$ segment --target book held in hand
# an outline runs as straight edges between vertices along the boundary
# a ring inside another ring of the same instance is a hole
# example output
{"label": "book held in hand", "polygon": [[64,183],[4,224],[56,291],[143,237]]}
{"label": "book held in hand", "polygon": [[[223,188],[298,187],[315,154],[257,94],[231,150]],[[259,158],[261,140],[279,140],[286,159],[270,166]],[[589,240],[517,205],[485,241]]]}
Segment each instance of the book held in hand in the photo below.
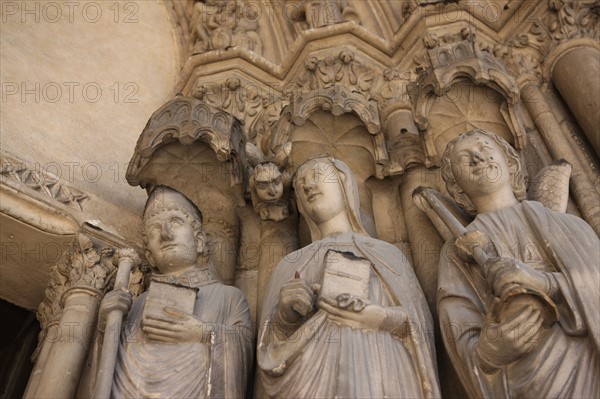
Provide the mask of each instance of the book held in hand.
{"label": "book held in hand", "polygon": [[143,311],[142,320],[149,318],[161,318],[168,317],[163,310],[167,306],[189,314],[193,314],[197,292],[197,288],[193,288],[161,282],[153,280],[150,284]]}
{"label": "book held in hand", "polygon": [[319,297],[331,300],[337,300],[338,296],[342,294],[349,294],[354,297],[367,300],[369,296],[369,284],[371,264],[368,260],[354,256],[352,253],[329,250],[325,257],[325,267]]}

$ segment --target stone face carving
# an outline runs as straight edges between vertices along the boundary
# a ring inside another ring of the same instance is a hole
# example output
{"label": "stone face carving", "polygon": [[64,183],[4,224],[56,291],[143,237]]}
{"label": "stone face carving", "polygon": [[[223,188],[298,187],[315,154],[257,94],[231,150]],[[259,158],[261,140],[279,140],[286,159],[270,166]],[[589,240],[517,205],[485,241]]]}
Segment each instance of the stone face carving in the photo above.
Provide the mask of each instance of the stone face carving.
{"label": "stone face carving", "polygon": [[[525,181],[516,152],[500,137],[479,130],[467,133],[450,142],[443,157],[444,166],[443,173],[449,192],[467,211],[478,215],[467,227],[467,232],[446,246],[440,261],[438,304],[440,326],[446,347],[461,380],[471,397],[597,397],[600,393],[600,383],[598,367],[600,336],[598,311],[600,300],[597,294],[600,287],[600,273],[598,266],[600,242],[587,223],[577,217],[548,209],[538,202],[522,201],[525,194]],[[552,299],[557,315],[548,314],[536,299],[535,291]],[[472,261],[482,249],[494,255],[481,267]],[[493,314],[498,302],[505,303],[504,312]]]}
{"label": "stone face carving", "polygon": [[[151,194],[144,211],[144,239],[147,247],[146,258],[161,272],[153,274],[148,291],[140,295],[134,302],[120,335],[120,343],[111,395],[118,397],[243,397],[252,358],[252,333],[247,302],[241,291],[236,288],[222,284],[216,276],[206,254],[206,239],[198,209],[185,197],[174,190],[159,185]],[[131,297],[125,291],[113,291],[106,296],[101,305],[101,317],[113,308],[126,306]],[[106,326],[105,334],[111,333],[111,326]]]}
{"label": "stone face carving", "polygon": [[255,210],[260,216],[262,220],[269,221],[280,221],[286,219],[289,214],[288,204],[284,197],[284,190],[289,187],[290,179],[282,174],[276,164],[266,161],[255,166],[252,177],[250,179],[250,186],[251,194]]}
{"label": "stone face carving", "polygon": [[257,355],[260,375],[267,394],[275,397],[440,397],[432,335],[433,326],[429,310],[422,292],[406,256],[394,246],[367,236],[360,220],[358,191],[351,171],[345,164],[332,158],[322,157],[309,160],[299,167],[294,182],[299,209],[309,226],[313,243],[289,255],[280,262],[271,279],[263,302]]}

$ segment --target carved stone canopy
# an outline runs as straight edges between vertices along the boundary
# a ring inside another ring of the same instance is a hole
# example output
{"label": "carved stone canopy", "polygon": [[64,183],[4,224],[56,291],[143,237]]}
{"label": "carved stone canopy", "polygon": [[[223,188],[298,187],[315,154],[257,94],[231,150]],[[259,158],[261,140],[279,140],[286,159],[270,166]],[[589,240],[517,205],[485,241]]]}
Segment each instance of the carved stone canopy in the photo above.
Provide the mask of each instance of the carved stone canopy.
{"label": "carved stone canopy", "polygon": [[155,152],[160,148],[166,145],[177,141],[184,145],[189,145],[195,142],[203,142],[209,144],[220,162],[231,161],[234,165],[232,184],[240,184],[243,180],[243,174],[239,162],[239,156],[243,156],[243,137],[240,124],[231,114],[206,104],[199,99],[177,96],[153,113],[138,141],[126,175],[127,181],[132,185],[139,185],[145,189],[147,183],[140,178],[141,173]]}

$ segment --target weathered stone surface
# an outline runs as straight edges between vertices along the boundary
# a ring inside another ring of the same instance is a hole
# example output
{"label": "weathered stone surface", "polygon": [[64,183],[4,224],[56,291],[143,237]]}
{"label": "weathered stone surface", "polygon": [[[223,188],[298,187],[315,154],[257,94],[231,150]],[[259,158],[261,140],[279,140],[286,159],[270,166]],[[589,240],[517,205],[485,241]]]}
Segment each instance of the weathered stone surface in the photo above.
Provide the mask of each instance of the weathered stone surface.
{"label": "weathered stone surface", "polygon": [[[471,220],[449,197],[443,181],[442,155],[447,144],[464,132],[477,128],[494,131],[513,147],[531,178],[528,198],[581,217],[600,235],[600,164],[598,158],[598,59],[600,18],[596,1],[499,1],[295,0],[291,1],[243,0],[86,1],[75,4],[42,0],[33,2],[1,1],[2,145],[0,178],[1,264],[0,297],[32,310],[39,305],[59,250],[85,227],[139,247],[142,241],[140,216],[145,193],[127,186],[126,181],[150,191],[156,185],[168,185],[184,194],[203,211],[211,260],[224,284],[238,286],[248,296],[251,320],[260,320],[270,279],[285,256],[311,244],[310,221],[300,214],[291,181],[299,165],[316,156],[332,156],[346,163],[357,181],[361,223],[371,238],[388,242],[405,253],[434,317],[441,392],[444,397],[466,397],[452,371],[442,344],[436,302],[441,245],[453,235],[431,208],[414,202],[411,194],[420,185],[438,191],[437,197],[461,221]],[[131,291],[144,296],[149,274],[137,269]],[[263,397],[265,387],[257,380],[254,396]],[[53,366],[42,361],[36,365],[37,373]]]}

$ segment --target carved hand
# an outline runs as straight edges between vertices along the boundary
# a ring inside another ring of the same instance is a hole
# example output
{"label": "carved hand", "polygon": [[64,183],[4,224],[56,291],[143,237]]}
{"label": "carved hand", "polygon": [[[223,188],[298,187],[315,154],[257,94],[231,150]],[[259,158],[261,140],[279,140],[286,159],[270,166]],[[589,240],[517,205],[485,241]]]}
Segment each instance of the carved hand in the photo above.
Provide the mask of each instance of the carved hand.
{"label": "carved hand", "polygon": [[539,310],[534,310],[533,306],[526,306],[523,311],[512,318],[498,323],[493,322],[490,317],[487,318],[480,334],[480,338],[475,350],[484,371],[489,372],[495,371],[498,368],[509,364],[519,359],[520,357],[529,352],[536,346],[539,341],[543,321]]}
{"label": "carved hand", "polygon": [[529,266],[514,259],[510,258],[492,258],[486,263],[488,284],[493,287],[494,293],[501,298],[505,291],[515,284],[525,287],[531,288],[545,293],[550,294],[550,283],[548,277],[545,273],[536,271]]}
{"label": "carved hand", "polygon": [[102,332],[106,324],[107,315],[114,310],[120,310],[125,316],[129,311],[132,304],[132,295],[129,290],[118,289],[109,292],[105,295],[100,304],[99,313],[99,328]]}
{"label": "carved hand", "polygon": [[296,278],[281,286],[278,309],[280,321],[286,324],[294,324],[314,311],[314,306],[316,299],[316,293],[319,291],[317,286],[311,287],[303,278]]}
{"label": "carved hand", "polygon": [[385,330],[399,336],[404,336],[409,329],[405,328],[405,323],[408,319],[406,313],[400,308],[385,308],[377,304],[374,304],[359,298],[355,298],[348,294],[341,294],[335,301],[327,298],[322,298],[319,303],[319,308],[324,310],[335,319],[341,319],[342,322],[350,322],[349,324],[357,328],[376,330]]}
{"label": "carved hand", "polygon": [[469,262],[474,262],[474,251],[478,249],[487,251],[486,253],[495,255],[495,249],[489,237],[484,233],[476,230],[474,231],[468,231],[455,240],[455,246],[457,255],[464,261]]}
{"label": "carved hand", "polygon": [[151,317],[142,320],[142,329],[148,338],[156,341],[173,344],[187,342],[207,342],[210,338],[211,329],[203,322],[195,316],[170,307],[166,307],[162,310],[166,315],[162,317]]}

